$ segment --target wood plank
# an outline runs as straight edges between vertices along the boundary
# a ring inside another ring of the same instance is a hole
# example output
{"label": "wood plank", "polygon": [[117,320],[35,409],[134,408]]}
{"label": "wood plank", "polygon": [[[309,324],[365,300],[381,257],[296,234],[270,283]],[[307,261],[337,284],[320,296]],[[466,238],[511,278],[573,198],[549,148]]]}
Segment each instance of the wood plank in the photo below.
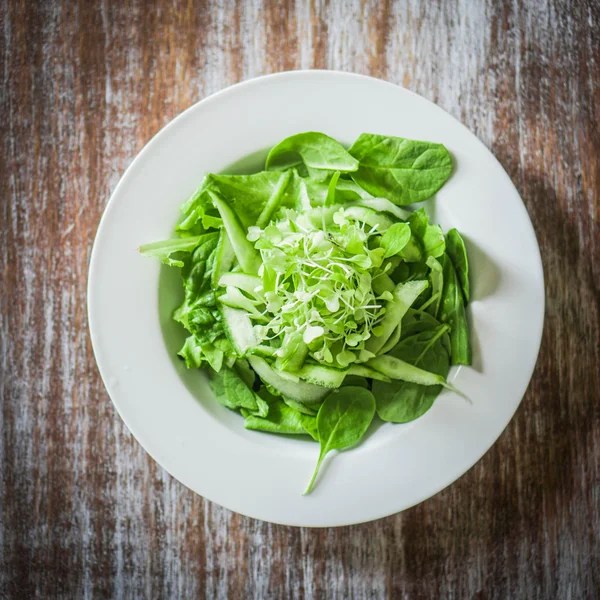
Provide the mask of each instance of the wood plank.
{"label": "wood plank", "polygon": [[[599,347],[600,233],[598,225],[600,129],[600,6],[596,0],[487,1],[449,0],[440,2],[219,0],[169,3],[4,0],[0,5],[0,143],[0,395],[0,594],[4,597],[99,597],[414,598],[595,598],[600,588],[600,367]],[[468,474],[439,495],[403,513],[373,523],[338,529],[309,530],[271,525],[236,515],[191,493],[157,466],[134,440],[113,409],[97,373],[87,332],[86,279],[91,245],[101,213],[122,172],[152,135],[190,104],[234,82],[278,70],[311,67],[341,69],[383,77],[430,98],[466,124],[493,151],[513,179],[527,206],[541,247],[547,287],[547,315],[540,359],[522,406],[500,440]]]}

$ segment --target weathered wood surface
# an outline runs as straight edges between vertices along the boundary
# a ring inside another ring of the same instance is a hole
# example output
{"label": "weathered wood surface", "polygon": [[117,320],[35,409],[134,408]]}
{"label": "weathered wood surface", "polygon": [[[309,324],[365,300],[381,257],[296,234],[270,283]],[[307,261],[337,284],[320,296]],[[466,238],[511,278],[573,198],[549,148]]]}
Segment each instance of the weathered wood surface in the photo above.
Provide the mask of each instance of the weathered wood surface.
{"label": "weathered wood surface", "polygon": [[[0,3],[0,391],[0,597],[227,598],[595,598],[600,588],[600,415],[599,306],[600,4],[596,1],[359,1],[170,3],[14,0]],[[547,286],[547,316],[539,364],[520,410],[496,445],[467,475],[442,493],[407,512],[365,525],[329,530],[312,530],[275,526],[239,516],[195,496],[157,466],[130,435],[112,407],[94,364],[86,323],[86,275],[91,244],[104,205],[126,166],[154,133],[190,104],[236,81],[281,69],[329,67],[376,75],[405,86],[440,104],[474,131],[502,162],[525,200],[541,246]]]}

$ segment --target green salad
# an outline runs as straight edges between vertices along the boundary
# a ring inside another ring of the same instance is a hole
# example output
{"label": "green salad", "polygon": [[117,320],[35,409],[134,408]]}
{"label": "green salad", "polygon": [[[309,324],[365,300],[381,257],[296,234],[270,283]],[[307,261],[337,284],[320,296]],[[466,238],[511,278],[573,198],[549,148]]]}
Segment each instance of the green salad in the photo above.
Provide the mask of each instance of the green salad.
{"label": "green salad", "polygon": [[305,494],[311,491],[323,459],[330,450],[352,447],[362,438],[375,418],[394,423],[411,422],[429,410],[442,388],[454,389],[446,380],[450,365],[471,364],[471,348],[465,310],[469,297],[468,259],[463,239],[455,228],[445,233],[429,220],[424,208],[409,207],[434,195],[448,179],[454,165],[444,145],[382,135],[361,134],[348,150],[324,133],[308,132],[286,138],[269,152],[264,170],[250,175],[209,174],[181,209],[182,215],[173,239],[141,246],[140,252],[181,270],[184,299],[172,316],[189,334],[179,354],[189,369],[206,368],[218,403],[241,414],[246,428],[271,433],[307,435],[321,445],[317,464]]}

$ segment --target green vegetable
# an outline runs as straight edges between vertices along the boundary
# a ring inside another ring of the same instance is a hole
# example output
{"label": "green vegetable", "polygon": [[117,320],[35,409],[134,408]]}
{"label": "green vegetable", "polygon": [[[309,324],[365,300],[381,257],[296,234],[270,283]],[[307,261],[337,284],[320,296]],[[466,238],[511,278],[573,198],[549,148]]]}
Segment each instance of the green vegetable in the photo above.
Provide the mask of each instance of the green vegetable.
{"label": "green vegetable", "polygon": [[426,263],[429,268],[430,268],[429,277],[431,288],[431,300],[429,305],[426,310],[434,317],[436,317],[438,312],[442,296],[443,288],[443,269],[441,263],[432,256],[428,256]]}
{"label": "green vegetable", "polygon": [[165,264],[169,266],[183,267],[183,261],[172,258],[172,255],[179,253],[188,253],[194,250],[201,240],[200,236],[166,240],[164,241],[151,243],[140,246],[139,250],[142,255],[148,257],[157,257]]}
{"label": "green vegetable", "polygon": [[245,419],[244,426],[248,429],[283,434],[306,434],[310,435],[313,428],[311,422],[317,419],[313,416],[304,414],[295,409],[282,400],[275,400],[269,407],[268,414],[264,417],[248,414]]}
{"label": "green vegetable", "polygon": [[224,367],[219,373],[213,372],[211,376],[211,386],[218,401],[224,406],[232,410],[241,409],[245,409],[249,414],[261,417],[266,417],[269,412],[269,404],[257,394],[250,389],[239,374],[235,370]]}
{"label": "green vegetable", "polygon": [[381,247],[385,249],[384,257],[388,257],[400,254],[411,238],[411,231],[410,226],[406,223],[396,223],[391,226],[384,234],[381,238],[380,243]]}
{"label": "green vegetable", "polygon": [[[442,389],[442,385],[422,385],[413,382],[397,381],[389,383],[375,381],[373,385],[373,392],[376,398],[378,415],[382,420],[400,423],[409,422],[421,416],[430,409]],[[394,348],[393,355],[397,358],[417,367],[424,369],[443,378],[447,377],[449,369],[449,356],[442,340],[443,335],[447,337],[446,326],[439,326],[435,328],[426,330],[411,337],[406,338]]]}
{"label": "green vegetable", "polygon": [[352,387],[348,386],[330,394],[321,405],[317,417],[317,429],[320,446],[320,454],[313,474],[304,494],[308,494],[313,486],[324,458],[330,451],[335,449],[340,450],[355,445],[365,434],[375,414],[375,400],[371,392],[361,387]]}
{"label": "green vegetable", "polygon": [[336,140],[324,134],[315,132],[307,132],[288,137],[273,148],[267,157],[266,170],[285,170],[302,164],[313,169],[346,172],[356,171],[359,163]]}
{"label": "green vegetable", "polygon": [[470,365],[472,361],[472,353],[464,305],[463,293],[458,282],[453,264],[448,255],[443,255],[442,260],[444,284],[439,317],[441,322],[450,324],[451,363],[454,365],[459,364]]}
{"label": "green vegetable", "polygon": [[425,200],[437,192],[447,180],[452,170],[452,159],[446,148],[440,144],[410,140],[403,138],[371,134],[361,134],[348,152],[359,161],[360,167],[351,175],[354,181],[373,195],[386,198],[398,205],[404,205]]}
{"label": "green vegetable", "polygon": [[376,413],[385,421],[408,422],[427,412],[442,388],[454,389],[446,380],[450,364],[469,364],[472,358],[464,306],[469,297],[468,261],[464,244],[456,229],[445,235],[439,225],[430,223],[425,209],[409,210],[400,206],[430,198],[450,176],[453,160],[441,144],[363,133],[348,150],[324,133],[308,132],[288,137],[270,151],[262,172],[247,175],[209,174],[181,208],[181,219],[175,229],[176,238],[142,246],[140,252],[180,269],[184,298],[172,316],[188,333],[179,354],[188,368],[207,368],[217,401],[242,415],[246,429],[283,434],[307,434],[321,444],[319,460],[306,493],[311,489],[328,451],[350,447],[361,439]]}
{"label": "green vegetable", "polygon": [[470,301],[469,271],[467,254],[465,245],[463,240],[459,233],[456,229],[452,229],[447,232],[446,249],[447,253],[451,259],[461,285],[466,302]]}
{"label": "green vegetable", "polygon": [[257,273],[261,264],[259,255],[246,237],[246,232],[240,222],[235,213],[227,203],[227,202],[211,191],[209,194],[214,204],[221,215],[226,232],[231,243],[235,254],[243,270],[247,273],[252,274]]}

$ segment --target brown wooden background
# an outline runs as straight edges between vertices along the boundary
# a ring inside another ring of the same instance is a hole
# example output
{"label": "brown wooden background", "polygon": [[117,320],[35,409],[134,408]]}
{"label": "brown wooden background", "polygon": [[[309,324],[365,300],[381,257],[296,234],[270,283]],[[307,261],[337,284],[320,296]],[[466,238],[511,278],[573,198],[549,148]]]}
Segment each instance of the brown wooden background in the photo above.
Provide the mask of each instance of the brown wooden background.
{"label": "brown wooden background", "polygon": [[[596,0],[498,0],[297,2],[125,2],[0,0],[0,597],[227,598],[598,598],[600,583],[600,405],[599,318],[600,3]],[[126,430],[105,393],[92,356],[86,321],[86,276],[91,245],[102,210],[124,169],[153,134],[188,105],[230,84],[265,72],[322,66],[376,75],[405,86],[440,104],[481,138],[507,169],[527,205],[540,243],[546,277],[547,313],[540,360],[521,408],[496,445],[467,475],[441,494],[403,513],[369,524],[338,529],[312,530],[277,526],[241,517],[192,494],[154,463]]]}

